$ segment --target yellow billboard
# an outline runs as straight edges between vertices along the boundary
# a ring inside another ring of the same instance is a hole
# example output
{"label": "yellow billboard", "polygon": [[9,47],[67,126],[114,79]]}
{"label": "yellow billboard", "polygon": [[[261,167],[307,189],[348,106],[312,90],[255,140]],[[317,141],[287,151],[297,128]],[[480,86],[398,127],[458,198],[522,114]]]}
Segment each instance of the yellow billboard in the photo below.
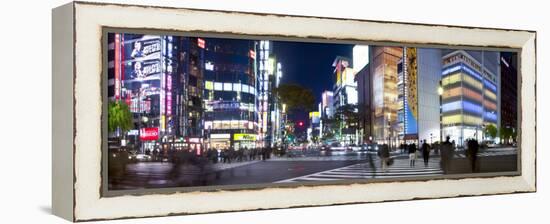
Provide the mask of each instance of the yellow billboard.
{"label": "yellow billboard", "polygon": [[256,136],[255,134],[251,134],[237,133],[238,134],[234,134],[234,140],[237,141],[256,141]]}

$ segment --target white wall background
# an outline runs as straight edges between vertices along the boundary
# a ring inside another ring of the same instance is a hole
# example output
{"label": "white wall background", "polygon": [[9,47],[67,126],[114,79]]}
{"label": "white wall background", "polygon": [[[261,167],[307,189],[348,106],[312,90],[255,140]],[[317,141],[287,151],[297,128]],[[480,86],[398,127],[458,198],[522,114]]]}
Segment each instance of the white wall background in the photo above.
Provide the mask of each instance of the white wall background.
{"label": "white wall background", "polygon": [[[490,1],[468,0],[446,2],[440,1],[423,2],[406,0],[374,1],[370,2],[345,0],[332,1],[264,0],[249,1],[243,0],[216,1],[212,0],[192,1],[161,0],[154,3],[168,6],[277,13],[396,21],[536,30],[538,34],[538,78],[538,189],[538,193],[399,202],[278,210],[201,215],[146,219],[113,221],[108,223],[353,223],[357,222],[388,223],[525,223],[531,221],[541,223],[550,219],[547,207],[550,203],[548,143],[543,142],[549,132],[548,119],[549,105],[542,103],[549,93],[550,33],[548,6],[542,1],[529,0],[515,1]],[[51,8],[66,3],[66,0],[34,1],[4,1],[1,7],[0,64],[1,90],[0,129],[0,223],[63,223],[64,221],[50,214],[51,167]],[[145,4],[152,1],[141,0],[127,1],[121,2]]]}

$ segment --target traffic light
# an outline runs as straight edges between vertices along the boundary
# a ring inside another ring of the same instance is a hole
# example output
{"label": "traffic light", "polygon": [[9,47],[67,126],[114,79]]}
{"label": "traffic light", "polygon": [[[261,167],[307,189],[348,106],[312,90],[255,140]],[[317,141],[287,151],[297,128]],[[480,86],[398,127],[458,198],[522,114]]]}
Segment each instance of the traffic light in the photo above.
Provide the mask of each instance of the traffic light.
{"label": "traffic light", "polygon": [[298,126],[303,127],[304,123],[303,121],[299,121],[298,124]]}

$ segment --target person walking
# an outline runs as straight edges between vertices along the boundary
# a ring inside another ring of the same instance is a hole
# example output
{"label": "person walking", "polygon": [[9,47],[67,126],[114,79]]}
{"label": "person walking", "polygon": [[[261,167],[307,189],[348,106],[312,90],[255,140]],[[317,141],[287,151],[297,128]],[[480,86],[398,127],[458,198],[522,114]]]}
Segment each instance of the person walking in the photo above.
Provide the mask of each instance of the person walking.
{"label": "person walking", "polygon": [[427,167],[429,162],[430,151],[430,147],[426,141],[426,139],[424,139],[423,142],[422,147],[421,145],[422,151],[424,162],[425,167]]}
{"label": "person walking", "polygon": [[413,143],[411,144],[410,144],[408,149],[409,159],[410,167],[414,167],[415,166],[416,154],[417,150],[416,145],[417,144]]}
{"label": "person walking", "polygon": [[479,149],[479,145],[476,139],[471,139],[467,141],[467,149],[466,153],[470,163],[471,167],[471,171],[472,173],[477,172],[477,156]]}
{"label": "person walking", "polygon": [[449,173],[451,158],[454,152],[453,151],[453,144],[454,143],[450,142],[450,138],[448,135],[446,138],[446,141],[441,144],[440,145],[440,158],[441,156],[440,164],[442,169],[445,174]]}
{"label": "person walking", "polygon": [[383,144],[379,150],[378,153],[378,155],[380,158],[381,163],[382,171],[386,172],[387,170],[388,163],[389,157],[389,149],[387,144]]}
{"label": "person walking", "polygon": [[408,145],[403,143],[401,144],[400,145],[401,153],[406,154],[408,151]]}
{"label": "person walking", "polygon": [[372,176],[372,178],[375,178],[376,176],[376,167],[374,163],[374,161],[373,154],[372,154],[369,152],[367,152],[367,158],[366,158],[370,167]]}

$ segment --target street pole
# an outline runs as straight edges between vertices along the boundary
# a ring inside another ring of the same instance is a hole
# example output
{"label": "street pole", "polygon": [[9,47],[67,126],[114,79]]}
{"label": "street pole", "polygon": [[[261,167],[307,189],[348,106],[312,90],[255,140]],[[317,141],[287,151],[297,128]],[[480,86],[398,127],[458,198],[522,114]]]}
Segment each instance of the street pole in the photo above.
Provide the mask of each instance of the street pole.
{"label": "street pole", "polygon": [[140,86],[138,90],[138,101],[137,99],[138,107],[138,112],[139,116],[138,121],[138,136],[139,148],[140,154],[143,154],[143,145],[141,139],[141,129],[142,115],[141,98],[142,82],[140,79]]}

